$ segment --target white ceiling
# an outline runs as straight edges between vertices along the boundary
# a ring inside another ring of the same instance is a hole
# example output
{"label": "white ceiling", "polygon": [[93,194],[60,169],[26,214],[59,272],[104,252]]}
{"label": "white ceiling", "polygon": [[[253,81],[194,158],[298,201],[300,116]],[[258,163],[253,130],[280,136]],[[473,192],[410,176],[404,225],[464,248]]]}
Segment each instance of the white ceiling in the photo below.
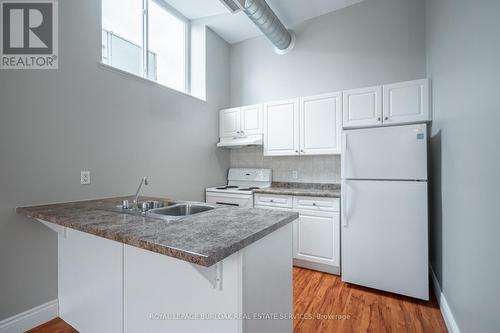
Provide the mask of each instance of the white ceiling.
{"label": "white ceiling", "polygon": [[[225,6],[218,0],[166,0],[169,4],[180,12],[189,19],[205,23],[213,30],[229,43],[233,44],[249,38],[255,37],[262,34],[244,13],[231,14]],[[268,3],[285,25],[285,26],[290,27],[307,20],[357,3],[365,0],[267,0]]]}

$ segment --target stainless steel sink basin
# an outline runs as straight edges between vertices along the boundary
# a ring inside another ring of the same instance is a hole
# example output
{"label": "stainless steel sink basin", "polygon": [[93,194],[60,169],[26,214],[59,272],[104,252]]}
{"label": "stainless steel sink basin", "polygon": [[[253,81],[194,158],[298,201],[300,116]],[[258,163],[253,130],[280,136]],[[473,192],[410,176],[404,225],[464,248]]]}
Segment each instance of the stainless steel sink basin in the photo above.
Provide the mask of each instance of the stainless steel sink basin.
{"label": "stainless steel sink basin", "polygon": [[187,203],[183,203],[167,207],[152,209],[148,211],[147,215],[154,217],[158,217],[179,218],[187,216],[193,215],[212,210],[215,208],[214,206],[201,204]]}

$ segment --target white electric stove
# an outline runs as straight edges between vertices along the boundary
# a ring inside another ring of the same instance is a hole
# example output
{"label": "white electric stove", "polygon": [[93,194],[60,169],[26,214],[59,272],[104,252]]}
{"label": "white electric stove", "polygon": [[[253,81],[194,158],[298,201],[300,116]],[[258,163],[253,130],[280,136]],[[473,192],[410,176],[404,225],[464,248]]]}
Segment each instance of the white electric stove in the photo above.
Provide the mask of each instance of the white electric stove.
{"label": "white electric stove", "polygon": [[270,187],[272,183],[272,169],[258,169],[230,168],[228,174],[228,180],[227,185],[209,188],[206,189],[206,202],[208,203],[232,206],[246,208],[253,208],[253,191],[256,189]]}

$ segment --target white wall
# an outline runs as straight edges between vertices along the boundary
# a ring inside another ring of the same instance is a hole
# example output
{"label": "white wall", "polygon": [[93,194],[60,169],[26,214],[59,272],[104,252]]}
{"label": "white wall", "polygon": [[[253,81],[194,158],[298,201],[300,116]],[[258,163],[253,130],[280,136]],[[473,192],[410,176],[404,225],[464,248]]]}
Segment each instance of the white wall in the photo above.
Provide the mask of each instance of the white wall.
{"label": "white wall", "polygon": [[[293,51],[283,56],[275,54],[271,44],[264,36],[241,42],[231,47],[231,105],[236,106],[328,92],[421,78],[426,77],[425,34],[425,11],[424,0],[368,0],[361,3],[318,17],[293,28],[297,35],[297,45]],[[245,159],[244,152],[234,150],[231,154],[231,166],[255,165],[276,166],[280,170],[276,174],[281,181],[324,182],[335,182],[340,172],[340,165],[338,157],[312,157],[264,158],[261,153],[252,158],[254,150],[247,150],[250,156]],[[311,173],[311,168],[327,164],[333,168],[329,170],[318,167]],[[292,179],[292,170],[299,171],[299,179]]]}
{"label": "white wall", "polygon": [[500,298],[500,287],[498,283],[500,272],[500,243],[498,239],[500,234],[500,157],[498,124],[500,124],[500,30],[500,2],[496,0],[469,1],[465,0],[427,0],[427,32],[428,72],[433,81],[433,107],[434,119],[432,124],[431,153],[432,206],[431,211],[431,264],[436,273],[450,308],[461,332],[481,333],[498,332],[500,324],[498,305]]}
{"label": "white wall", "polygon": [[[57,292],[56,258],[57,251],[55,234],[36,222],[15,215],[15,206],[133,194],[141,176],[150,176],[150,185],[145,189],[145,193],[183,199],[204,200],[204,187],[224,183],[230,156],[227,151],[216,149],[218,134],[218,109],[229,106],[229,45],[209,30],[207,37],[207,103],[154,84],[100,67],[100,0],[59,1],[60,70],[0,70],[0,77],[0,292],[0,320],[56,298]],[[92,186],[79,186],[80,169],[92,171]]]}

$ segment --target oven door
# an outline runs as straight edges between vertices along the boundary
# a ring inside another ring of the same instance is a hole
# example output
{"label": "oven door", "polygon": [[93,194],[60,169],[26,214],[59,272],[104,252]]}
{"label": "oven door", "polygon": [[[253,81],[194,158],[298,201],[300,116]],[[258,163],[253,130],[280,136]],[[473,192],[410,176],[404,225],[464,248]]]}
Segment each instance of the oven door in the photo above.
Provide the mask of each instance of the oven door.
{"label": "oven door", "polygon": [[246,208],[253,208],[253,195],[243,194],[220,193],[212,192],[206,192],[206,202],[208,203],[222,205],[237,207]]}

